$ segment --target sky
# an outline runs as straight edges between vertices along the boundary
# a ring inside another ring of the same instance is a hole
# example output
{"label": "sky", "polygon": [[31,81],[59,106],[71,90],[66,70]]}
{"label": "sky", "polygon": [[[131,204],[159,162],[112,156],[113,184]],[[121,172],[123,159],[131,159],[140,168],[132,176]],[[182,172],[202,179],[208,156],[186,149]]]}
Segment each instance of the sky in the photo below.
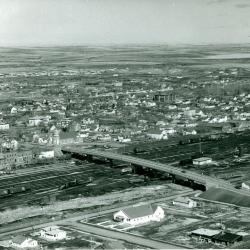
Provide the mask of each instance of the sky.
{"label": "sky", "polygon": [[0,0],[0,46],[29,46],[82,45],[111,44],[205,44],[246,43],[250,42],[250,0]]}

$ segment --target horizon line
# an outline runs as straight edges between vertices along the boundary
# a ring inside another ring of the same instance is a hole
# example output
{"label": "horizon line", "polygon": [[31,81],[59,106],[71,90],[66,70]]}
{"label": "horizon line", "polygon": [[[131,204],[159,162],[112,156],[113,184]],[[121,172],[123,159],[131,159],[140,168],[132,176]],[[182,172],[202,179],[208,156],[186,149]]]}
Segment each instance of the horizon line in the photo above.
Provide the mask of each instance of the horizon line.
{"label": "horizon line", "polygon": [[32,44],[28,45],[23,45],[19,44],[15,45],[0,45],[0,48],[44,48],[65,47],[118,47],[143,46],[166,46],[175,47],[196,46],[233,46],[242,45],[247,46],[245,45],[250,45],[250,42],[242,43],[196,43],[150,43],[144,42],[146,43],[140,42],[142,43],[98,43],[68,44],[42,44],[38,45]]}

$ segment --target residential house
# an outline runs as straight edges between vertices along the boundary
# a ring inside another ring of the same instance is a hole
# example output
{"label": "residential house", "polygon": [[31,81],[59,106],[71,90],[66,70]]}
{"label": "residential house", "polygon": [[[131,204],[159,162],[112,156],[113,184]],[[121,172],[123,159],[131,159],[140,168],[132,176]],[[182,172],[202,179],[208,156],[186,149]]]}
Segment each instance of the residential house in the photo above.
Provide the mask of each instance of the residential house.
{"label": "residential house", "polygon": [[174,205],[190,208],[193,208],[197,206],[197,202],[187,197],[185,197],[179,196],[181,197],[177,197],[173,202],[173,206]]}
{"label": "residential house", "polygon": [[38,246],[38,242],[37,241],[27,237],[20,235],[15,237],[10,240],[10,245],[15,248],[22,248],[20,249],[29,248],[36,248]]}
{"label": "residential house", "polygon": [[163,209],[159,206],[152,204],[146,204],[142,205],[139,205],[126,208],[114,213],[113,217],[115,221],[118,221],[126,223],[132,225],[137,225],[147,223],[153,221],[159,221],[163,219],[165,215]]}
{"label": "residential house", "polygon": [[241,187],[243,188],[241,189],[245,189],[250,190],[250,181],[248,180],[249,181],[245,181],[243,182]]}
{"label": "residential house", "polygon": [[10,113],[13,114],[17,114],[18,109],[16,107],[12,107]]}
{"label": "residential house", "polygon": [[66,231],[62,230],[57,226],[51,226],[41,229],[40,233],[41,237],[47,240],[58,241],[56,240],[61,240],[65,239],[67,235]]}
{"label": "residential house", "polygon": [[166,131],[162,131],[158,129],[150,129],[152,130],[147,131],[146,135],[150,138],[157,140],[165,139],[169,139],[168,138]]}

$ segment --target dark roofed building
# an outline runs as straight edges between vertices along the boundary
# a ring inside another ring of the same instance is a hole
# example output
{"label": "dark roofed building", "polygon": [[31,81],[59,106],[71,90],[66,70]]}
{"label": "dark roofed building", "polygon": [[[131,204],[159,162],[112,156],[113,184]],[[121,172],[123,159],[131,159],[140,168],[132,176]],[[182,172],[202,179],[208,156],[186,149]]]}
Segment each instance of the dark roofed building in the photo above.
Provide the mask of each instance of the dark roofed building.
{"label": "dark roofed building", "polygon": [[214,236],[213,236],[212,240],[217,243],[221,243],[227,245],[227,246],[243,240],[243,237],[241,235],[233,234],[235,233],[226,232],[222,232],[218,234]]}
{"label": "dark roofed building", "polygon": [[221,230],[220,230],[200,228],[191,232],[190,235],[191,237],[196,238],[202,241],[207,242],[212,242],[226,245],[227,246],[243,240],[243,239],[242,235],[239,235]]}

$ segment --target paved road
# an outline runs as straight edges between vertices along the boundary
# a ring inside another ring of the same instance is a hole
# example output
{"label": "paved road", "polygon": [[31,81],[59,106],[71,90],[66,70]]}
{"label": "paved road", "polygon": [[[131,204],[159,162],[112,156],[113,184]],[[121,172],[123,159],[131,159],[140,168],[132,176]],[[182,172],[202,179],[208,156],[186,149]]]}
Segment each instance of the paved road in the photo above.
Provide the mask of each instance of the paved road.
{"label": "paved road", "polygon": [[163,242],[160,241],[147,238],[137,235],[125,232],[121,232],[103,228],[85,223],[81,223],[77,222],[79,223],[68,224],[73,226],[73,228],[75,228],[84,232],[88,232],[92,234],[101,236],[106,237],[112,239],[120,240],[150,248],[157,249],[187,249],[187,248],[180,245],[176,245],[171,243]]}
{"label": "paved road", "polygon": [[[75,222],[86,219],[98,216],[101,216],[110,213],[112,213],[125,208],[132,205],[124,205],[122,206],[108,208],[104,210],[96,212],[84,214],[83,212],[79,213],[71,214],[71,216],[67,218],[63,219],[60,219],[52,222],[44,223],[37,224],[35,220],[33,222],[31,226],[31,224],[28,226],[16,229],[17,228],[13,229],[13,226],[10,225],[9,228],[5,227],[0,228],[0,238],[7,237],[12,236],[10,235],[25,233],[23,232],[37,230],[41,228],[56,224],[59,225],[72,224],[72,222]],[[190,191],[184,191],[178,194],[172,195],[168,197],[161,198],[149,200],[143,203],[152,203],[161,202],[173,199],[180,196],[191,195],[198,193],[198,191],[192,191],[194,190]]]}

